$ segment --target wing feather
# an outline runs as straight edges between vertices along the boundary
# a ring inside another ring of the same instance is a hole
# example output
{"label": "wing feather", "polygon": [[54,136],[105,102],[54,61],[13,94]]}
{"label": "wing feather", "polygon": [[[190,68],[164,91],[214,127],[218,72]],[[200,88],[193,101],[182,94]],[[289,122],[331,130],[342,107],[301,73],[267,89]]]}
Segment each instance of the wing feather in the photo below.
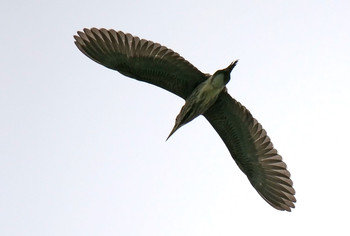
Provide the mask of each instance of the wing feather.
{"label": "wing feather", "polygon": [[177,53],[157,43],[136,37],[130,34],[126,34],[120,31],[93,28],[91,29],[84,29],[83,32],[79,31],[74,37],[76,46],[87,56],[94,61],[111,69],[116,70],[125,75],[138,80],[152,84],[167,90],[185,99],[187,98],[197,85],[207,79],[207,75],[200,71]]}
{"label": "wing feather", "polygon": [[290,211],[296,201],[295,196],[295,191],[293,187],[293,183],[290,178],[290,174],[285,163],[282,161],[282,157],[278,154],[266,132],[262,127],[246,108],[224,91],[219,97],[215,104],[203,114],[221,137],[234,159],[240,168],[247,176],[252,185],[267,202],[276,209]]}

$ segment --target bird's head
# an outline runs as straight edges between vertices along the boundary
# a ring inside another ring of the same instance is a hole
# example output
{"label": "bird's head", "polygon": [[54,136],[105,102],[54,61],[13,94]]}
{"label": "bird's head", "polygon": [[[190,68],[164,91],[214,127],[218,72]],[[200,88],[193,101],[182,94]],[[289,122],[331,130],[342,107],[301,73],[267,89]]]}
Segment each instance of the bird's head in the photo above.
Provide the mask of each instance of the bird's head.
{"label": "bird's head", "polygon": [[217,71],[211,76],[211,80],[213,85],[218,87],[221,86],[225,86],[230,80],[230,74],[232,70],[236,65],[238,61],[239,60],[236,60],[229,65],[229,66],[224,69],[221,69]]}

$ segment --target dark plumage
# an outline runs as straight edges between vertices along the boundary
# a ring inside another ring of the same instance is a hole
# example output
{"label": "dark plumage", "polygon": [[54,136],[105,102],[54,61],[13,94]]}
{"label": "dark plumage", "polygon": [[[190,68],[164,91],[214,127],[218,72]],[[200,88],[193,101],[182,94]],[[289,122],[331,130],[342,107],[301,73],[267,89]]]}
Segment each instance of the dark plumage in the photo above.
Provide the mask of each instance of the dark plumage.
{"label": "dark plumage", "polygon": [[[295,192],[290,176],[285,164],[262,127],[246,108],[228,94],[224,86],[229,80],[229,72],[225,74],[225,81],[220,81],[219,95],[209,105],[203,107],[192,119],[202,113],[221,137],[238,166],[246,175],[253,186],[268,203],[276,209],[290,211],[296,201],[294,196]],[[92,28],[86,29],[74,36],[76,46],[88,57],[98,63],[111,69],[116,70],[129,77],[152,84],[167,90],[185,99],[186,104],[190,103],[189,99],[197,87],[210,79],[214,80],[217,72],[212,76],[201,72],[177,53],[157,43],[139,38],[119,31]]]}

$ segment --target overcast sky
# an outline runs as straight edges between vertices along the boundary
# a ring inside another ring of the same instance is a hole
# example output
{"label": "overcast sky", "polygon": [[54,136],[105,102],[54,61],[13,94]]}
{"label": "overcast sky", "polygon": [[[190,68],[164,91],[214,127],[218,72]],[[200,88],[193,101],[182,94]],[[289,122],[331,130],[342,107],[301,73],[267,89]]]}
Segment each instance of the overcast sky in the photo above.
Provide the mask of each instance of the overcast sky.
{"label": "overcast sky", "polygon": [[[350,46],[350,1],[173,1],[70,1],[13,1],[0,3],[0,213],[0,235],[7,236],[146,235],[158,236],[189,235],[319,235],[344,235],[349,232],[349,194]],[[227,66],[237,58],[239,62],[232,72],[228,92],[247,107],[265,129],[291,172],[297,199],[296,208],[290,213],[275,210],[261,198],[235,163],[218,135],[206,120],[201,116],[179,130],[165,143],[167,137],[184,102],[181,98],[157,87],[125,77],[94,62],[81,53],[74,45],[73,34],[85,27],[112,28],[160,43],[176,51],[205,73],[212,73]]]}

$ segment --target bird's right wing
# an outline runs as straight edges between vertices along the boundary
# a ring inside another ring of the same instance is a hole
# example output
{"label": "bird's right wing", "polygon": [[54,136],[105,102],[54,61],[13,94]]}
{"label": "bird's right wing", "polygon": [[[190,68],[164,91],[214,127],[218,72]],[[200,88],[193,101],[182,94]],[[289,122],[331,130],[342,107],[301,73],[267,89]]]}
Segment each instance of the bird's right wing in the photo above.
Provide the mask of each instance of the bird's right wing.
{"label": "bird's right wing", "polygon": [[74,35],[76,47],[82,52],[91,59],[98,63],[111,69],[116,70],[129,77],[155,85],[167,90],[185,99],[189,96],[196,86],[205,80],[208,77],[187,61],[177,53],[157,43],[136,37],[129,34],[125,34],[120,31],[93,28],[91,29],[84,29],[83,32],[78,31],[78,35]]}
{"label": "bird's right wing", "polygon": [[293,184],[290,178],[290,174],[286,168],[286,164],[282,160],[281,156],[277,152],[266,133],[262,127],[246,108],[228,94],[228,93],[224,92],[219,95],[218,100],[203,114],[221,137],[228,149],[231,155],[241,169],[246,175],[253,186],[264,199],[272,206],[276,209],[290,211],[294,206],[293,202],[297,202],[294,196],[295,192],[293,188]]}

